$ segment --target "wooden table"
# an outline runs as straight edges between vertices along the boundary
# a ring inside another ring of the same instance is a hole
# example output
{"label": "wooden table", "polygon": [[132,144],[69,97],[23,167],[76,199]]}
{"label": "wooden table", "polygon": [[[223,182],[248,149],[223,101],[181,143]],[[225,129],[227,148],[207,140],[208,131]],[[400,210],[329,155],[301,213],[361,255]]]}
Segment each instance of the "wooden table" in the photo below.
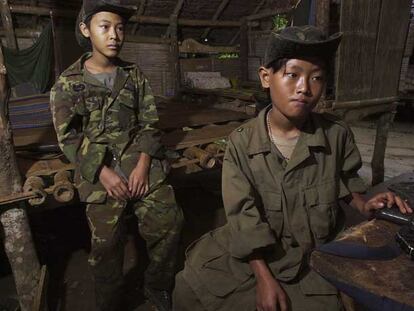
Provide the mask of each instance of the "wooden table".
{"label": "wooden table", "polygon": [[[311,256],[311,264],[312,268],[325,277],[378,296],[387,298],[414,308],[414,262],[404,253],[390,260],[366,260],[342,257],[321,252],[322,251],[314,251]],[[349,229],[339,241],[350,242],[364,245],[370,247],[380,247],[394,242],[396,232],[399,230],[400,226],[394,224],[383,220],[371,220],[357,225]],[[414,173],[409,173],[390,180],[375,187],[367,194],[368,197],[385,190],[388,184],[404,181],[414,181]],[[346,294],[353,296],[351,292]]]}

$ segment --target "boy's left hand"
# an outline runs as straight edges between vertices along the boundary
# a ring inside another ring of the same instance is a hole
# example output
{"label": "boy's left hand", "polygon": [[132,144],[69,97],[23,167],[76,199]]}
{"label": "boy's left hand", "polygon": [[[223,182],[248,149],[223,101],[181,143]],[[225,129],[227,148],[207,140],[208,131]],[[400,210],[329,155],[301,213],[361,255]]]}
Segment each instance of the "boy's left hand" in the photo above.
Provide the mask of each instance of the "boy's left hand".
{"label": "boy's left hand", "polygon": [[394,204],[399,208],[400,212],[404,214],[413,212],[413,210],[406,201],[402,199],[398,196],[391,192],[384,192],[376,195],[365,203],[363,209],[363,213],[367,215],[372,214],[375,210],[387,207],[387,208],[391,208]]}
{"label": "boy's left hand", "polygon": [[132,171],[129,177],[128,183],[128,187],[131,194],[132,198],[140,198],[144,196],[149,190],[149,170],[147,166],[143,165],[139,165],[139,162],[138,164]]}

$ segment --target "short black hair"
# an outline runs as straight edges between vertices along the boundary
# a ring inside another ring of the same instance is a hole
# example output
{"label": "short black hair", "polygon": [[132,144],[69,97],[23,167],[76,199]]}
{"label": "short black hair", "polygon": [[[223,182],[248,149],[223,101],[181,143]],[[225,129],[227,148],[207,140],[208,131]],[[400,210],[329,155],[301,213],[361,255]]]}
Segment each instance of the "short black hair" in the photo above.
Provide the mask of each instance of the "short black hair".
{"label": "short black hair", "polygon": [[[281,69],[281,68],[285,67],[287,63],[291,58],[280,58],[269,63],[267,67],[265,68],[270,69],[272,69],[274,73],[275,73]],[[322,63],[322,68],[325,72],[327,75],[330,71],[331,66],[330,62],[325,59],[319,58],[316,59]],[[304,58],[300,57],[297,59],[309,60],[308,58]]]}

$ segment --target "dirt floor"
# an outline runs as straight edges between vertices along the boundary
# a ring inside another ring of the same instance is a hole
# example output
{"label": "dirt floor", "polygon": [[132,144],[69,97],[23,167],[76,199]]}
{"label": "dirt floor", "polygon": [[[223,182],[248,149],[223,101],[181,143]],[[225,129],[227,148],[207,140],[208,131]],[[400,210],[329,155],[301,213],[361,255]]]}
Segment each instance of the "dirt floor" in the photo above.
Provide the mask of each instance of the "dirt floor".
{"label": "dirt floor", "polygon": [[[50,274],[49,291],[48,295],[49,299],[50,310],[85,311],[94,311],[93,300],[93,283],[88,269],[87,262],[89,243],[89,232],[84,215],[84,206],[67,206],[41,213],[31,215],[31,222],[39,254],[40,260],[48,266]],[[186,221],[180,246],[178,271],[182,266],[185,247],[192,241],[207,231],[224,223],[225,221],[220,193],[220,177],[217,171],[209,174],[195,174],[185,179],[176,178],[171,181],[176,187],[177,200],[184,210]],[[124,270],[126,278],[125,295],[124,299],[125,305],[122,310],[138,310],[143,311],[157,310],[146,301],[141,293],[141,284],[139,280],[145,266],[145,259],[142,241],[134,239],[137,227],[132,216],[129,220],[129,233],[126,245]],[[405,173],[414,171],[414,127],[404,123],[397,123],[392,127],[389,137],[385,161],[385,175],[386,179]],[[371,179],[371,171],[370,166],[375,138],[375,124],[371,122],[361,122],[352,126],[353,131],[364,162],[360,173],[369,184]],[[4,255],[0,252],[0,310],[12,310],[13,301],[16,297],[11,273]],[[351,213],[349,217],[350,223],[356,223],[362,220],[359,216]],[[2,302],[7,308],[1,308]]]}

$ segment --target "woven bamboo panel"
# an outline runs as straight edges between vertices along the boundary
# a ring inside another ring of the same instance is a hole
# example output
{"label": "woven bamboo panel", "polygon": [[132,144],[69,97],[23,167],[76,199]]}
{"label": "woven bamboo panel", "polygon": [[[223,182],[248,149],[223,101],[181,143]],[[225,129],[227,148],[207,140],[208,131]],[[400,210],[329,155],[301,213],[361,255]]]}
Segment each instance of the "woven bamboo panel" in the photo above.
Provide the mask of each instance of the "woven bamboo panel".
{"label": "woven bamboo panel", "polygon": [[337,81],[336,98],[337,102],[389,97],[397,95],[398,85],[408,26],[411,0],[349,0],[341,2],[341,20],[340,24],[341,30],[344,34],[342,42],[340,46],[337,70]]}
{"label": "woven bamboo panel", "polygon": [[171,69],[171,59],[169,45],[165,44],[136,43],[126,42],[123,47],[120,56],[124,60],[136,63],[147,77],[149,80],[154,94],[161,95],[167,95],[165,96],[173,95],[174,86]]}

